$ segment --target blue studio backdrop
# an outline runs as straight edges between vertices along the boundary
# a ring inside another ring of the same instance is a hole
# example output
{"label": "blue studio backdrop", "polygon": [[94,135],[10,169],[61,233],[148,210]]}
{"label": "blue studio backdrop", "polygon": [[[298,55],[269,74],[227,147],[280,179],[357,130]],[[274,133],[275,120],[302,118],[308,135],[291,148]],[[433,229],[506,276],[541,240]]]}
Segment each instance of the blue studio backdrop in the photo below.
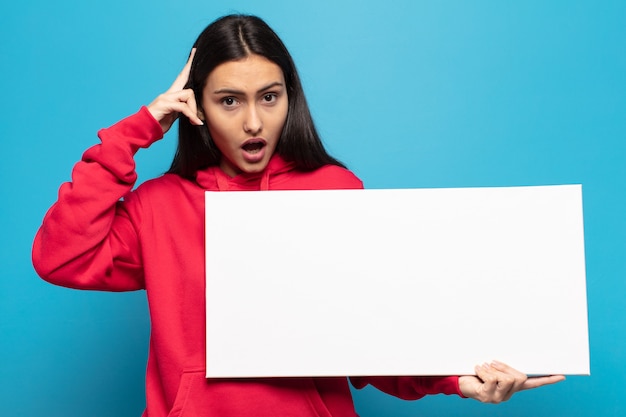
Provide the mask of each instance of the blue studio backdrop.
{"label": "blue studio backdrop", "polygon": [[[455,397],[435,396],[412,402],[401,401],[369,388],[353,392],[360,416],[626,416],[625,375],[626,309],[623,301],[626,287],[626,2],[620,1],[398,1],[217,1],[28,0],[0,5],[1,177],[2,190],[0,258],[0,401],[4,416],[139,416],[144,406],[144,377],[150,324],[143,292],[117,294],[69,290],[50,285],[37,278],[30,263],[31,242],[61,183],[70,179],[70,170],[85,149],[97,142],[96,131],[130,114],[168,88],[185,61],[189,48],[201,30],[218,16],[233,12],[257,14],[266,20],[284,40],[298,65],[313,115],[330,152],[344,162],[371,188],[502,186],[582,183],[583,187],[591,363],[591,376],[571,376],[563,383],[518,395],[505,404],[487,405]],[[137,156],[140,181],[159,175],[168,168],[175,148],[175,132]],[[458,317],[471,326],[472,317]]]}

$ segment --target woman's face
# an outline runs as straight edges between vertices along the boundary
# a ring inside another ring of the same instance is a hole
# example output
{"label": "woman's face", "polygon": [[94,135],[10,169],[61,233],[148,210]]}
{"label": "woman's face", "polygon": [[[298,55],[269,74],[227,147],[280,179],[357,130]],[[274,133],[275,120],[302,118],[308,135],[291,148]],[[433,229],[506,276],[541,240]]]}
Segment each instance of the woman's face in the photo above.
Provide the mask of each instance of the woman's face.
{"label": "woman's face", "polygon": [[240,60],[226,62],[216,67],[209,75],[202,94],[202,104],[206,124],[215,143],[222,155],[219,167],[231,177],[241,173],[257,173],[264,170],[274,152],[283,128],[288,113],[288,98],[283,73],[278,65],[259,55],[250,55]]}

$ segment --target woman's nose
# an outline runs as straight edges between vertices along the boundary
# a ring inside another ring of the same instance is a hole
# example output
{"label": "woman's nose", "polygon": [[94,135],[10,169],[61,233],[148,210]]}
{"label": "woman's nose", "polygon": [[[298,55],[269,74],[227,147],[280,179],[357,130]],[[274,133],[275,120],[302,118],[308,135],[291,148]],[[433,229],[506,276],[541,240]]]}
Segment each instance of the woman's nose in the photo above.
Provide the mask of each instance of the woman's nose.
{"label": "woman's nose", "polygon": [[263,126],[262,121],[258,112],[255,106],[249,106],[247,110],[246,117],[244,121],[244,125],[243,127],[246,132],[253,135],[259,134]]}

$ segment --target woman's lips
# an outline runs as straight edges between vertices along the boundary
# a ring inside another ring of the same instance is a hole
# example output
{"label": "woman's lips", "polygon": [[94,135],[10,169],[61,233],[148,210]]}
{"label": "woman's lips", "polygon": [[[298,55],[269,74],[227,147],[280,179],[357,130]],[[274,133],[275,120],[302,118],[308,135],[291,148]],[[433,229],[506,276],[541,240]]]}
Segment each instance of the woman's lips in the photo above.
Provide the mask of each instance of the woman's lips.
{"label": "woman's lips", "polygon": [[246,162],[251,163],[256,163],[260,161],[264,158],[266,149],[267,142],[261,138],[253,138],[246,141],[241,147],[243,153],[243,157]]}

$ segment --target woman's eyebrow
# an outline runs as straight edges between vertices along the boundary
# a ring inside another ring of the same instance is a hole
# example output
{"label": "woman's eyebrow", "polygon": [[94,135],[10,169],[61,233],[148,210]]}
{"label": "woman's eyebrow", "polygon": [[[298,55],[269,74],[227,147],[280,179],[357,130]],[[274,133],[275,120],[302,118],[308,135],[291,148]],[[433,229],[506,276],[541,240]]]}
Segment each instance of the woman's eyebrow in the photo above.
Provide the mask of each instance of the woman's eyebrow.
{"label": "woman's eyebrow", "polygon": [[[223,88],[214,91],[214,94],[225,94],[242,95],[246,94],[243,91],[229,88]],[[284,86],[283,83],[276,81],[264,86],[257,91],[257,93],[259,93],[277,86],[282,87]]]}

